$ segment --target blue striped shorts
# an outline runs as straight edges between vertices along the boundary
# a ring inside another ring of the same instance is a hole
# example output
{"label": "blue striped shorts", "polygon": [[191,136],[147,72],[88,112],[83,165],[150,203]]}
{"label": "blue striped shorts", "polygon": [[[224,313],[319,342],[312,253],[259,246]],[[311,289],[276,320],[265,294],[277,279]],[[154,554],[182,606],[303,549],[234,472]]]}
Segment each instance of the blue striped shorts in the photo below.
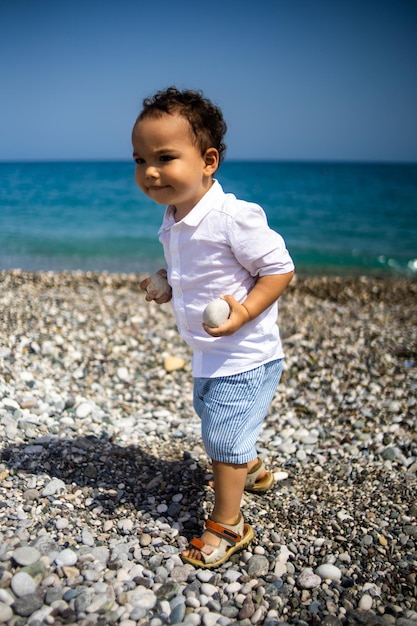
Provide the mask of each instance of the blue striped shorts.
{"label": "blue striped shorts", "polygon": [[234,375],[212,378],[194,378],[194,407],[202,422],[202,436],[207,454],[213,460],[225,463],[236,464],[244,464],[257,458],[256,444],[262,424],[273,398],[282,373],[282,358],[267,363],[249,371]]}

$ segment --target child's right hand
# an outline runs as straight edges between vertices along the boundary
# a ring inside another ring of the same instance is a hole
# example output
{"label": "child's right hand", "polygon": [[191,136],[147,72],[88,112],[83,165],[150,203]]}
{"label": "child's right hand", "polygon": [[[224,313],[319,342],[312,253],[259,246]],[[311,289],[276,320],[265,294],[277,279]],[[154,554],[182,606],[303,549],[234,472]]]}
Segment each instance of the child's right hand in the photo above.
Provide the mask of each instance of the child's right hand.
{"label": "child's right hand", "polygon": [[167,279],[167,273],[165,269],[161,269],[155,274],[146,278],[140,284],[141,289],[146,292],[146,300],[150,301],[154,300],[156,303],[161,304],[165,303],[171,300],[172,296],[172,291]]}

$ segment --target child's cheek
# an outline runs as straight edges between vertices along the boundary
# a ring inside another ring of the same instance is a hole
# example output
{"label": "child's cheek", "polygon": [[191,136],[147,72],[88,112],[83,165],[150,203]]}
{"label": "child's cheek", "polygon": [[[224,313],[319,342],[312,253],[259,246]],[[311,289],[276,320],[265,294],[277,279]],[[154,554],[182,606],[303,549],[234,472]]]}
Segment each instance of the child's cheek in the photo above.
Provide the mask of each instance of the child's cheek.
{"label": "child's cheek", "polygon": [[138,170],[138,168],[137,167],[135,171],[135,175],[134,177],[135,181],[139,188],[143,189],[143,185],[142,180],[140,174]]}

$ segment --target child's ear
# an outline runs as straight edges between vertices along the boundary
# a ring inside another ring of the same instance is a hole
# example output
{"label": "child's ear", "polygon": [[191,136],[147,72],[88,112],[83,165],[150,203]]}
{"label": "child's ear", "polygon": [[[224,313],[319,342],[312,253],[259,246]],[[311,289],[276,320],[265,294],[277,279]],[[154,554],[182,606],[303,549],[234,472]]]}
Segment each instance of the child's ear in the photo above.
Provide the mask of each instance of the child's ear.
{"label": "child's ear", "polygon": [[219,164],[219,154],[217,149],[213,147],[209,147],[206,151],[204,155],[205,167],[205,173],[208,175],[213,175],[218,168]]}

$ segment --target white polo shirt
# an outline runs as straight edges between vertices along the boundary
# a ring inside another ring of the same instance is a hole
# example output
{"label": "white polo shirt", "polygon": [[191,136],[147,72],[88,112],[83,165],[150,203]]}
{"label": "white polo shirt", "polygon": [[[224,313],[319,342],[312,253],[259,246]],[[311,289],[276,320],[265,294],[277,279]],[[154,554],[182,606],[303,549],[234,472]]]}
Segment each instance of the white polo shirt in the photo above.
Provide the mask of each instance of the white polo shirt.
{"label": "white polo shirt", "polygon": [[244,302],[259,276],[288,273],[295,268],[282,237],[268,226],[266,215],[260,206],[237,199],[233,194],[225,194],[219,183],[215,180],[213,185],[196,206],[179,222],[175,223],[173,207],[167,207],[159,234],[168,267],[168,280],[172,288],[172,301],[174,313],[180,334],[193,351],[193,376],[198,377],[219,377],[244,372],[275,359],[284,357],[277,324],[278,306],[276,302],[255,319],[241,327],[237,332],[229,336],[214,338],[207,334],[202,327],[203,310],[210,301],[223,295],[231,294],[240,302]]}

